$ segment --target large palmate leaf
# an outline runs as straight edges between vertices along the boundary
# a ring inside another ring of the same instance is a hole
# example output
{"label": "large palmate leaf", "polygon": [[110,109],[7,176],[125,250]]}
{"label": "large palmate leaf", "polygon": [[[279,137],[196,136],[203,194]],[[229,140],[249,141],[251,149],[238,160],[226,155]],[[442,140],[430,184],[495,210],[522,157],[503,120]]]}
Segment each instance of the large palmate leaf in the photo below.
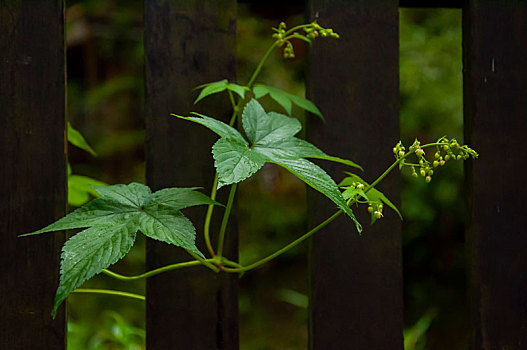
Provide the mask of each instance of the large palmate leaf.
{"label": "large palmate leaf", "polygon": [[268,95],[285,109],[288,114],[291,115],[292,105],[293,104],[316,115],[322,119],[324,119],[322,114],[318,108],[310,101],[306,99],[289,93],[280,89],[264,85],[259,84],[253,87],[253,91],[255,98],[259,99],[264,96]]}
{"label": "large palmate leaf", "polygon": [[293,173],[307,184],[325,195],[354,220],[359,231],[361,230],[360,226],[335,183],[325,171],[305,158],[317,158],[333,161],[360,168],[356,163],[336,157],[329,156],[313,145],[303,140],[293,137],[302,129],[299,121],[281,114],[272,112],[267,113],[257,101],[253,99],[248,103],[243,112],[242,117],[243,128],[248,138],[249,142],[235,129],[217,120],[201,115],[197,117],[185,117],[175,116],[204,125],[216,133],[221,137],[214,145],[212,150],[218,175],[218,188],[226,185],[240,182],[254,174],[267,162],[278,164]]}
{"label": "large palmate leaf", "polygon": [[119,185],[98,187],[94,188],[101,197],[91,201],[59,220],[40,230],[25,235],[31,235],[54,231],[82,228],[88,228],[71,237],[63,247],[61,258],[61,276],[53,310],[53,315],[61,303],[71,292],[85,281],[122,258],[132,248],[137,230],[154,239],[185,248],[202,256],[195,244],[195,229],[191,222],[179,211],[186,207],[204,204],[218,204],[207,196],[195,191],[197,188],[169,188],[152,193],[147,186],[135,182],[128,185]]}

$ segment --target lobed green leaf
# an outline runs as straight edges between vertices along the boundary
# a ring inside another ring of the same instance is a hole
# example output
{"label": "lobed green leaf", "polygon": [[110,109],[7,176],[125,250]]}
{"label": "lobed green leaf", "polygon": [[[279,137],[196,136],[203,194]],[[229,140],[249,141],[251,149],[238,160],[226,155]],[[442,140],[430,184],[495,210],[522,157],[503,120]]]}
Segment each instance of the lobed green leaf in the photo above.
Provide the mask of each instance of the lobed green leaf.
{"label": "lobed green leaf", "polygon": [[205,116],[197,113],[192,113],[200,117],[187,117],[181,116],[174,114],[170,114],[176,117],[182,119],[188,120],[202,125],[208,128],[223,138],[229,138],[234,139],[242,143],[247,144],[247,141],[243,137],[237,130],[230,126],[216,119]]}
{"label": "lobed green leaf", "polygon": [[218,93],[226,90],[227,88],[228,83],[227,79],[219,81],[210,83],[199,86],[197,88],[203,88],[202,90],[194,102],[194,104],[195,104],[204,98],[210,95]]}
{"label": "lobed green leaf", "polygon": [[145,207],[148,209],[153,206],[160,206],[178,210],[197,205],[222,205],[204,194],[196,191],[198,187],[193,188],[168,188],[157,191],[150,196],[148,202]]}
{"label": "lobed green leaf", "polygon": [[292,104],[294,104],[301,108],[310,112],[318,116],[323,120],[324,120],[323,116],[319,109],[310,101],[306,99],[289,93],[277,88],[271,87],[264,85],[259,84],[253,87],[253,92],[256,99],[258,99],[269,94],[269,96],[284,108],[289,115],[291,115],[291,108]]}
{"label": "lobed green leaf", "polygon": [[181,247],[197,253],[200,257],[204,257],[202,253],[195,247],[195,229],[190,220],[183,215],[180,211],[172,209],[154,208],[151,207],[146,209],[136,217],[139,230],[145,235],[151,238]]}
{"label": "lobed green leaf", "polygon": [[220,81],[204,84],[195,88],[198,89],[202,89],[200,93],[194,102],[194,105],[201,100],[206,97],[226,90],[230,90],[240,96],[242,99],[245,98],[245,92],[247,88],[243,86],[234,83],[230,83],[225,79]]}
{"label": "lobed green leaf", "polygon": [[52,316],[55,317],[58,308],[62,302],[70,293],[87,280],[119,260],[126,255],[133,245],[137,230],[137,226],[131,218],[125,219],[121,218],[110,222],[92,227],[80,232],[68,240],[63,247],[61,257],[61,275],[58,289],[56,293]]}
{"label": "lobed green leaf", "polygon": [[229,126],[217,120],[205,116],[185,118],[203,125],[217,133],[221,138],[214,144],[212,151],[218,175],[218,187],[243,181],[255,173],[267,162],[275,163],[285,168],[297,176],[307,184],[325,195],[352,218],[360,232],[361,228],[338,188],[336,184],[326,172],[316,165],[303,158],[317,158],[333,161],[360,168],[356,163],[336,157],[329,156],[308,142],[294,137],[301,129],[301,125],[299,121],[281,114],[272,112],[267,113],[257,101],[253,99],[247,105],[242,114],[242,122],[244,130],[251,144],[246,141],[239,133]]}
{"label": "lobed green leaf", "polygon": [[60,304],[71,292],[85,281],[120,259],[129,251],[135,239],[135,234],[139,230],[148,237],[184,248],[203,257],[195,245],[195,229],[191,222],[181,213],[180,209],[196,205],[218,203],[193,188],[169,188],[152,193],[147,186],[135,182],[128,185],[98,186],[94,188],[101,197],[93,200],[57,221],[42,229],[25,235],[31,235],[54,231],[89,227],[69,239],[63,247],[61,266],[61,277],[55,300],[53,315]]}
{"label": "lobed green leaf", "polygon": [[242,115],[242,120],[243,126],[248,138],[255,147],[262,146],[273,143],[279,143],[292,137],[301,130],[301,124],[297,119],[291,118],[281,114],[272,112],[271,113],[267,113],[256,100],[251,100],[247,105]]}
{"label": "lobed green leaf", "polygon": [[240,143],[237,139],[221,138],[213,145],[212,151],[215,162],[215,166],[218,172],[218,189],[225,185],[241,182],[257,172],[265,164],[265,159],[259,154],[251,149],[246,144]]}

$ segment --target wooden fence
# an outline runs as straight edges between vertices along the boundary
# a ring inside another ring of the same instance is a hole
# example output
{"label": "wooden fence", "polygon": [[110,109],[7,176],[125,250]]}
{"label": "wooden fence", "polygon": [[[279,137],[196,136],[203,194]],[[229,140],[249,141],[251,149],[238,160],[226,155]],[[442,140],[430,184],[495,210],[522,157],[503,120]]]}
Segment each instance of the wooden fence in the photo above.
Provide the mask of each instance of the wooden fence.
{"label": "wooden fence", "polygon": [[[329,153],[345,154],[375,173],[392,160],[391,147],[399,137],[398,120],[398,6],[457,7],[463,10],[464,110],[465,141],[480,152],[479,160],[466,165],[467,213],[467,245],[471,289],[473,349],[527,349],[527,235],[525,223],[527,148],[523,143],[527,130],[527,2],[523,0],[419,0],[310,0],[306,11],[311,18],[316,14],[343,36],[338,45],[317,41],[312,50],[307,85],[309,95],[332,123],[317,126],[309,137]],[[65,213],[65,92],[64,1],[0,0],[0,184],[0,349],[65,349],[65,317],[63,307],[54,321],[49,316],[57,283],[60,248],[65,236],[56,233],[22,240],[16,236],[47,224]],[[149,0],[145,2],[147,183],[154,188],[211,182],[212,174],[207,162],[192,155],[196,152],[207,153],[201,141],[212,136],[201,128],[166,116],[171,112],[185,113],[191,111],[191,88],[204,81],[235,79],[236,0]],[[403,316],[401,257],[401,224],[394,215],[389,215],[360,239],[343,219],[329,226],[322,239],[315,238],[311,248],[310,309],[309,325],[310,349],[402,349]],[[161,274],[147,281],[147,349],[238,349],[237,276],[218,275],[205,270]],[[173,262],[177,249],[148,241],[147,264],[149,269]],[[310,194],[311,216],[315,223],[328,214],[317,194]],[[398,203],[399,178],[393,174],[381,187]],[[236,258],[237,238],[231,235],[227,247],[231,258]],[[173,152],[185,143],[194,152]],[[193,220],[204,214],[192,212]],[[172,171],[178,168],[189,169],[184,172]],[[205,105],[200,112],[211,111]]]}

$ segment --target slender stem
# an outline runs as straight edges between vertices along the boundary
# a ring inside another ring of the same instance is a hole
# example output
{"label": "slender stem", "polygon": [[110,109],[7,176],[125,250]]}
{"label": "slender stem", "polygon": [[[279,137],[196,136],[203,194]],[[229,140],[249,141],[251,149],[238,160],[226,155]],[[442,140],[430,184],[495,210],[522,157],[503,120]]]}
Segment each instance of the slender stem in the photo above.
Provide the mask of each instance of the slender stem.
{"label": "slender stem", "polygon": [[[240,102],[236,105],[233,111],[233,113],[229,122],[229,125],[232,126],[234,125],[236,118],[238,114],[237,112],[240,104],[242,103]],[[240,101],[242,101],[241,98]]]}
{"label": "slender stem", "polygon": [[383,180],[389,173],[394,168],[404,159],[409,155],[412,153],[410,152],[397,160],[393,163],[373,182],[364,189],[365,193],[376,186],[379,182]]}
{"label": "slender stem", "polygon": [[[243,267],[235,268],[224,268],[224,271],[236,273],[239,272],[244,272],[256,268],[269,261],[275,258],[296,246],[317,232],[331,222],[343,212],[341,209],[320,224],[297,239],[279,250],[254,263]],[[390,171],[394,169],[400,162],[411,154],[415,153],[415,151],[406,154],[402,157],[398,159],[384,172],[373,182],[364,189],[365,194],[386,177]],[[448,143],[434,143],[430,144],[424,145],[420,148],[424,148],[447,144]],[[356,200],[354,199],[347,204],[352,205]]]}
{"label": "slender stem", "polygon": [[[364,192],[366,192],[370,190],[370,189],[374,187],[387,176],[389,172],[395,168],[399,163],[410,155],[415,153],[415,151],[414,151],[406,153],[404,156],[401,157],[397,160],[389,167],[373,182],[365,188]],[[438,143],[433,143],[420,146],[422,148],[426,148],[436,146],[444,145],[448,145],[448,143],[444,142],[436,142]]]}
{"label": "slender stem", "polygon": [[327,219],[320,224],[289,244],[279,250],[256,262],[252,264],[243,267],[235,268],[229,268],[227,267],[223,269],[228,272],[235,272],[233,273],[248,271],[260,266],[265,263],[271,260],[294,247],[310,237],[331,222],[341,214],[344,212],[340,209]]}
{"label": "slender stem", "polygon": [[[214,205],[209,205],[206,216],[204,227],[204,236],[206,245],[208,250],[212,257],[215,257],[216,255],[212,246],[210,238],[210,224],[214,208]],[[276,40],[269,48],[264,55],[249,80],[247,87],[251,89],[263,66],[266,61],[274,49],[278,44]],[[230,127],[234,125],[239,112],[244,101],[241,97],[236,105],[234,102],[234,98],[231,92],[228,91],[232,106],[233,106],[233,112],[229,123]],[[211,199],[215,199],[216,197],[218,181],[218,175],[216,171],[211,192]],[[223,241],[220,246],[223,248]]]}
{"label": "slender stem", "polygon": [[[294,241],[266,257],[250,265],[244,266],[225,258],[220,255],[212,259],[203,259],[191,251],[187,251],[197,259],[197,260],[169,265],[134,276],[126,276],[104,269],[102,272],[114,278],[122,280],[134,280],[151,277],[161,273],[186,267],[201,265],[205,265],[217,272],[220,270],[211,264],[218,263],[218,262],[225,266],[230,266],[235,268],[223,267],[223,271],[235,273],[244,272],[256,268],[282,254],[299,244],[317,232],[331,222],[343,212],[339,210],[323,222]],[[365,194],[386,177],[390,171],[394,168],[404,159],[416,151],[406,154],[397,160],[371,184],[366,187],[364,190]],[[232,185],[229,200],[225,213],[230,212],[234,196],[236,189],[236,185]],[[420,148],[425,148],[437,146],[448,145],[445,141],[423,145]],[[223,234],[220,233],[220,242],[222,235],[224,237],[225,229],[227,225],[229,215],[224,216],[224,221],[222,222]],[[112,293],[98,292],[103,290],[95,290],[90,293],[116,294],[121,295],[127,292],[108,291]],[[357,202],[361,202],[357,198],[353,198],[348,201],[348,206]],[[88,293],[89,290],[78,289],[74,292],[84,292]],[[217,250],[222,251],[223,247]],[[215,198],[215,190],[213,198]]]}
{"label": "slender stem", "polygon": [[[164,272],[170,271],[187,267],[203,265],[201,264],[203,263],[197,260],[192,260],[194,261],[190,261],[179,263],[173,264],[161,267],[144,273],[139,275],[129,276],[122,275],[106,269],[103,269],[102,272],[109,276],[119,280],[128,281],[141,279],[151,277]],[[207,259],[204,261],[211,263],[216,262],[216,259]]]}
{"label": "slender stem", "polygon": [[311,24],[304,24],[293,27],[285,32],[284,35],[285,36],[290,35],[288,34],[293,33],[303,28],[309,27],[313,24],[309,23]]}
{"label": "slender stem", "polygon": [[236,109],[236,105],[233,94],[231,90],[227,90],[231,104],[231,105],[234,111]]}
{"label": "slender stem", "polygon": [[229,218],[232,208],[234,200],[237,187],[237,184],[232,184],[229,195],[228,200],[224,214],[220,228],[218,244],[217,252],[217,256],[221,258],[223,253],[225,234]]}
{"label": "slender stem", "polygon": [[242,265],[236,262],[229,260],[224,257],[223,257],[221,261],[221,264],[225,266],[236,267],[243,267]]}
{"label": "slender stem", "polygon": [[264,64],[274,49],[278,45],[279,41],[275,41],[269,48],[264,55],[260,61],[257,67],[249,80],[247,86],[250,90],[251,89]]}
{"label": "slender stem", "polygon": [[215,272],[219,272],[220,270],[215,266],[208,261],[208,259],[205,259],[201,257],[197,254],[187,249],[185,250],[193,257],[197,260],[203,265]]}
{"label": "slender stem", "polygon": [[113,295],[126,297],[145,301],[146,300],[145,296],[133,293],[126,292],[113,290],[97,289],[77,289],[72,292],[75,293],[81,293],[100,294]]}
{"label": "slender stem", "polygon": [[[214,205],[210,204],[212,205],[208,205],[204,226],[204,239],[208,250],[212,257],[216,255],[212,246],[210,238],[210,226]],[[216,172],[215,174],[210,197],[211,197],[212,201],[216,199],[218,179],[218,173]]]}
{"label": "slender stem", "polygon": [[[152,277],[159,274],[166,272],[183,268],[187,267],[198,266],[202,265],[201,261],[196,260],[173,264],[161,267],[144,273],[139,275],[127,276],[105,269],[102,270],[103,273],[113,278],[124,281],[129,281],[142,279]],[[221,260],[217,258],[209,259],[204,260],[210,263],[216,263],[220,261],[222,265],[234,267],[243,267],[239,263],[229,260],[223,257]]]}

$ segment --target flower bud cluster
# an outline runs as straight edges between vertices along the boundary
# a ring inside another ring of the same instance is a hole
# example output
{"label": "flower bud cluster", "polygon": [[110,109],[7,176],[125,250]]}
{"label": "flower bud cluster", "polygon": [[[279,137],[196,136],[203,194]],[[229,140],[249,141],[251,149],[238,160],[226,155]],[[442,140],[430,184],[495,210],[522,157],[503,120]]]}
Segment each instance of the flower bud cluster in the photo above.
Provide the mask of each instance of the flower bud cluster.
{"label": "flower bud cluster", "polygon": [[285,41],[286,31],[286,24],[283,22],[281,22],[278,27],[279,28],[272,28],[275,32],[272,36],[272,38],[276,39],[278,41],[279,45],[283,45]]}
{"label": "flower bud cluster", "polygon": [[438,140],[438,143],[441,145],[436,146],[436,152],[434,155],[435,160],[433,162],[433,167],[444,166],[448,160],[465,160],[470,157],[477,158],[478,156],[477,152],[466,145],[460,145],[456,139],[448,139],[443,137]]}
{"label": "flower bud cluster", "polygon": [[[420,141],[416,138],[414,142],[409,148],[409,152],[415,152],[416,158],[417,156],[418,163],[412,166],[411,164],[412,176],[416,178],[420,176],[424,178],[427,183],[431,182],[434,171],[432,169],[430,162],[425,158],[426,153],[421,147]],[[416,167],[418,170],[417,172]]]}
{"label": "flower bud cluster", "polygon": [[406,155],[405,150],[406,150],[401,141],[399,141],[393,149],[393,152],[396,159],[398,160],[404,156]]}
{"label": "flower bud cluster", "polygon": [[368,212],[372,214],[373,217],[375,217],[375,219],[381,219],[383,216],[382,212],[383,210],[383,204],[380,202],[370,202],[368,208]]}
{"label": "flower bud cluster", "polygon": [[365,186],[363,183],[359,182],[353,182],[351,186],[354,188],[356,188],[360,190],[364,190]]}
{"label": "flower bud cluster", "polygon": [[287,59],[290,58],[294,58],[295,56],[293,47],[290,41],[287,41],[284,48],[283,53],[283,57]]}
{"label": "flower bud cluster", "polygon": [[[409,147],[409,152],[413,152],[417,158],[417,163],[408,163],[403,159],[399,165],[400,170],[404,166],[409,166],[412,172],[412,176],[416,178],[420,176],[424,178],[427,183],[431,182],[434,172],[433,168],[443,166],[450,160],[464,160],[470,157],[477,158],[478,156],[477,152],[465,145],[461,146],[456,139],[448,139],[445,137],[441,137],[434,145],[436,145],[436,151],[434,155],[434,160],[431,162],[426,159],[425,152],[421,146],[420,142],[416,139],[413,144]],[[405,149],[400,141],[393,149],[396,159],[398,160],[404,156]],[[427,145],[429,147],[433,145]]]}
{"label": "flower bud cluster", "polygon": [[320,36],[323,37],[329,37],[338,39],[339,35],[336,33],[330,28],[322,28],[318,23],[314,22],[311,25],[304,28],[307,37],[311,39],[315,39],[315,38]]}
{"label": "flower bud cluster", "polygon": [[[288,58],[294,58],[295,56],[293,46],[289,39],[301,36],[299,33],[294,33],[294,29],[287,31],[286,23],[281,22],[277,28],[272,28],[275,32],[272,36],[277,42],[278,46],[283,48],[283,57],[287,59]],[[318,23],[313,22],[302,27],[305,33],[304,40],[314,39],[317,37],[324,37],[339,38],[339,35],[330,28],[325,28],[321,27]]]}

